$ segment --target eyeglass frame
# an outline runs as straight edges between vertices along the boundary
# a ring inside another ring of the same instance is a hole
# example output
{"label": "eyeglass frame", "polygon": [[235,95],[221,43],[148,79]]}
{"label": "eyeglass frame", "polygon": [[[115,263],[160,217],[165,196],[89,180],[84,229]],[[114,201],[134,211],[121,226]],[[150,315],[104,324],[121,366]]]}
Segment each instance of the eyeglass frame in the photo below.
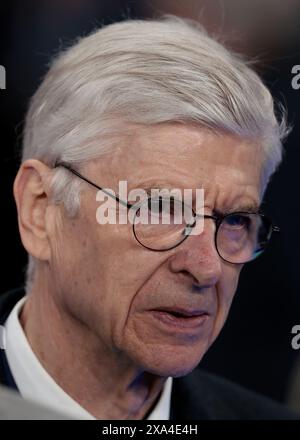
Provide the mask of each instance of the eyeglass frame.
{"label": "eyeglass frame", "polygon": [[[214,235],[214,242],[216,250],[220,258],[227,263],[232,264],[239,265],[246,264],[256,259],[257,257],[251,260],[247,261],[243,263],[237,263],[226,260],[220,253],[218,248],[217,241],[217,237],[218,231],[222,223],[226,217],[231,216],[237,214],[254,214],[258,215],[267,220],[270,224],[270,236],[268,242],[268,244],[270,240],[273,232],[278,233],[280,232],[280,228],[274,225],[268,216],[261,212],[260,211],[256,212],[238,211],[225,214],[214,215],[202,214],[197,214],[191,206],[191,208],[195,221],[193,225],[186,224],[186,227],[194,227],[196,223],[196,218],[211,219],[215,221],[216,228]],[[62,167],[66,169],[76,176],[92,186],[103,192],[114,199],[119,203],[129,209],[133,208],[137,203],[130,203],[121,199],[116,195],[111,193],[104,188],[101,187],[90,180],[66,163],[57,161],[54,166],[54,168]],[[171,250],[177,247],[187,239],[191,234],[185,234],[185,238],[178,243],[171,247],[166,249],[153,249],[143,244],[138,238],[135,231],[134,222],[133,225],[133,234],[138,243],[145,248],[154,252],[163,252]],[[152,197],[150,196],[148,199]]]}

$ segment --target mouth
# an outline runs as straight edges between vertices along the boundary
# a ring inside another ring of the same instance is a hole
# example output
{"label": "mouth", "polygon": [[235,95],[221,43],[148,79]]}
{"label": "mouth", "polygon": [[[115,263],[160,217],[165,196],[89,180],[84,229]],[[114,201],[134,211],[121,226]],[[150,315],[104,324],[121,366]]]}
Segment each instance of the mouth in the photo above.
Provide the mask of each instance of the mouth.
{"label": "mouth", "polygon": [[175,308],[160,308],[149,311],[153,317],[160,321],[162,324],[167,325],[176,329],[176,330],[185,329],[198,329],[203,326],[203,325],[209,316],[208,312],[202,310]]}

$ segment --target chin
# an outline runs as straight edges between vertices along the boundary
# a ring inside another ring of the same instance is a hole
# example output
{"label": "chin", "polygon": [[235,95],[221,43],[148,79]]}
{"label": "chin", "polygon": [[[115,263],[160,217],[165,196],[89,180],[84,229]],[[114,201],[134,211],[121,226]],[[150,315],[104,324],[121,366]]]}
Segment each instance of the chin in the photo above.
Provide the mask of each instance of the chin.
{"label": "chin", "polygon": [[173,354],[167,350],[165,350],[164,354],[162,349],[159,354],[153,354],[150,359],[144,359],[140,364],[144,370],[149,372],[158,376],[167,377],[180,377],[184,376],[188,374],[196,368],[201,361],[206,351],[204,351],[195,356],[195,351],[193,352],[187,353],[185,349],[181,356],[178,352],[174,355],[174,347],[172,347]]}

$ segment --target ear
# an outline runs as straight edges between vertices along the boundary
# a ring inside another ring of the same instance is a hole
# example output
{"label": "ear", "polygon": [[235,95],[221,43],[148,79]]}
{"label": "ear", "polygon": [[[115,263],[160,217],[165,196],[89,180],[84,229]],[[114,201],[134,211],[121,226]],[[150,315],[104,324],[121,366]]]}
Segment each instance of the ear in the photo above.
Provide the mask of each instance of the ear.
{"label": "ear", "polygon": [[50,246],[46,218],[49,205],[49,185],[51,174],[51,169],[43,163],[35,159],[31,159],[24,162],[21,166],[18,172],[15,180],[13,189],[18,213],[18,222],[21,239],[24,246],[28,253],[39,260],[49,260],[50,256]]}

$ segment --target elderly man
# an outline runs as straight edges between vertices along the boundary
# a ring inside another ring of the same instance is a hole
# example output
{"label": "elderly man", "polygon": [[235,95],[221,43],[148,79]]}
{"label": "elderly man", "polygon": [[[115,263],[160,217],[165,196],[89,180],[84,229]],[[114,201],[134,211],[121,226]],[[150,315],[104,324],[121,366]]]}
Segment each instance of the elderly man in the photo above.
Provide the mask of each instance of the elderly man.
{"label": "elderly man", "polygon": [[[29,255],[26,289],[9,292],[1,298],[0,312],[3,329],[1,378],[4,384],[17,388],[22,395],[79,418],[96,419],[143,419],[290,418],[290,414],[278,405],[195,368],[220,332],[227,317],[242,267],[263,252],[275,227],[258,211],[267,182],[281,160],[281,142],[287,131],[284,122],[275,119],[271,95],[256,74],[240,59],[208,36],[201,28],[176,18],[151,21],[128,21],[108,26],[83,39],[57,57],[31,102],[25,125],[22,163],[14,184],[21,240]],[[194,196],[187,202],[178,196],[188,190],[203,190],[203,207]],[[175,189],[178,195],[169,197],[171,216],[168,223],[163,221],[165,195]],[[125,182],[127,191],[142,190],[134,202],[119,194],[120,184]],[[110,214],[99,219],[104,200],[111,200]],[[124,222],[124,211],[133,214]],[[107,221],[114,212],[116,221]],[[152,190],[162,191],[158,197]]]}

